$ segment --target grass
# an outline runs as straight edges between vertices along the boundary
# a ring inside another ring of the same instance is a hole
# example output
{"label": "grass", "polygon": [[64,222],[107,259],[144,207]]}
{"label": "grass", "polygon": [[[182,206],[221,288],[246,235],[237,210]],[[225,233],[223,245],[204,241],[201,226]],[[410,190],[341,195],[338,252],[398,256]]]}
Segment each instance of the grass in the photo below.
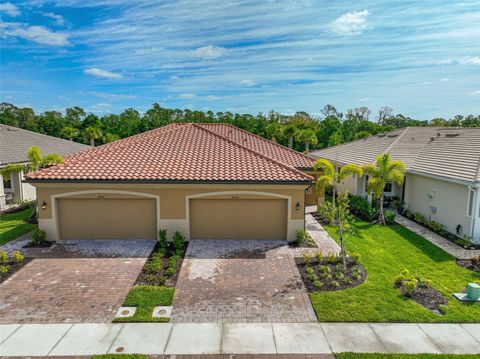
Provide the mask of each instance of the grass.
{"label": "grass", "polygon": [[458,359],[472,359],[480,357],[478,354],[459,354],[455,355],[449,354],[391,354],[369,353],[339,353],[334,355],[336,359],[445,359],[449,358]]}
{"label": "grass", "polygon": [[25,222],[24,220],[28,219],[32,214],[33,210],[32,208],[28,208],[19,212],[11,214],[6,214],[0,215],[0,245],[6,244],[8,242],[22,235],[31,231],[36,228],[36,225]]}
{"label": "grass", "polygon": [[[389,226],[373,225],[357,220],[354,225],[356,233],[347,237],[346,244],[347,251],[351,252],[358,251],[361,255],[360,263],[367,269],[367,279],[363,284],[357,287],[335,292],[323,292],[311,293],[310,297],[320,322],[344,322],[480,322],[480,303],[462,303],[452,297],[452,293],[461,291],[467,283],[480,280],[480,275],[456,265],[453,257],[421,237],[401,226]],[[448,300],[448,305],[444,316],[439,316],[413,301],[401,295],[398,289],[393,287],[393,278],[406,267],[415,275],[431,280],[431,285],[445,295]],[[327,226],[328,233],[338,238],[334,227]]]}
{"label": "grass", "polygon": [[116,318],[114,322],[168,322],[169,318],[153,318],[152,315],[153,309],[157,306],[171,306],[173,299],[174,291],[173,287],[154,286],[146,285],[139,286],[134,286],[128,294],[123,304],[124,306],[137,307],[134,317],[124,318]]}

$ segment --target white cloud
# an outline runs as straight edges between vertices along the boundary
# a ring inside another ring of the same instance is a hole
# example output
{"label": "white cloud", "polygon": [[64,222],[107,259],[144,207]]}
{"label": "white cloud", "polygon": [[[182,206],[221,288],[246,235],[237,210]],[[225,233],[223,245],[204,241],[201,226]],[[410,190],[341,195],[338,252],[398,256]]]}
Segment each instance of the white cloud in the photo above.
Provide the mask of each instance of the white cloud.
{"label": "white cloud", "polygon": [[367,102],[371,100],[370,98],[362,98],[358,101],[361,102]]}
{"label": "white cloud", "polygon": [[2,27],[4,30],[4,34],[8,36],[18,37],[38,43],[53,46],[63,46],[69,44],[68,38],[66,33],[60,32],[54,32],[45,27],[39,26],[30,26],[24,27],[24,25],[16,23],[2,23]]}
{"label": "white cloud", "polygon": [[118,100],[119,99],[135,99],[138,97],[134,95],[124,94],[118,94],[102,92],[93,92],[92,94],[97,97],[99,98],[106,99]]}
{"label": "white cloud", "polygon": [[480,65],[480,56],[468,56],[466,57],[465,57],[459,61],[462,64],[479,65]]}
{"label": "white cloud", "polygon": [[108,71],[97,68],[93,67],[95,68],[89,68],[84,70],[84,73],[90,75],[92,75],[98,77],[113,79],[118,79],[122,78],[122,75],[118,74]]}
{"label": "white cloud", "polygon": [[61,26],[65,24],[65,19],[61,15],[49,12],[45,12],[41,14],[44,16],[53,19],[57,25]]}
{"label": "white cloud", "polygon": [[470,95],[474,95],[475,96],[480,95],[480,90],[476,90],[478,91],[474,91],[470,93]]}
{"label": "white cloud", "polygon": [[449,78],[443,78],[439,81],[444,82],[450,81],[449,80]]}
{"label": "white cloud", "polygon": [[189,93],[183,93],[185,94],[180,94],[178,97],[182,99],[188,99],[195,98],[196,96],[195,94]]}
{"label": "white cloud", "polygon": [[203,58],[213,59],[224,55],[226,51],[226,48],[214,46],[212,45],[202,47],[198,48],[194,51],[195,56]]}
{"label": "white cloud", "polygon": [[332,31],[337,34],[342,35],[351,35],[360,34],[367,26],[367,17],[369,14],[368,10],[364,10],[360,11],[349,12],[344,14],[332,22],[331,27]]}
{"label": "white cloud", "polygon": [[0,4],[0,12],[5,12],[8,16],[15,17],[20,15],[21,13],[17,6],[9,2],[4,3]]}
{"label": "white cloud", "polygon": [[255,84],[256,83],[252,80],[244,79],[240,81],[240,84],[248,86],[254,86]]}
{"label": "white cloud", "polygon": [[212,101],[219,100],[220,98],[219,96],[211,95],[204,97],[208,100]]}

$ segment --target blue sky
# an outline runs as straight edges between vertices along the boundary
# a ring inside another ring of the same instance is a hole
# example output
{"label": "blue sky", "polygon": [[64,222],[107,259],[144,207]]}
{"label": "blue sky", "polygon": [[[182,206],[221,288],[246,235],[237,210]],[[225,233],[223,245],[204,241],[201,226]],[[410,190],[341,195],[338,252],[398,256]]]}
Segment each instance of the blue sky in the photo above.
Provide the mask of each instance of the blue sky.
{"label": "blue sky", "polygon": [[480,1],[407,1],[335,1],[251,0],[240,1],[66,0],[0,1],[0,38],[1,44],[0,101],[31,107],[37,111],[58,110],[77,105],[97,114],[117,113],[130,106],[144,112],[155,101],[166,107],[254,113],[273,109],[283,113],[305,111],[316,115],[327,102],[342,110],[366,105],[375,113],[380,106],[388,105],[399,113],[422,119],[480,112]]}

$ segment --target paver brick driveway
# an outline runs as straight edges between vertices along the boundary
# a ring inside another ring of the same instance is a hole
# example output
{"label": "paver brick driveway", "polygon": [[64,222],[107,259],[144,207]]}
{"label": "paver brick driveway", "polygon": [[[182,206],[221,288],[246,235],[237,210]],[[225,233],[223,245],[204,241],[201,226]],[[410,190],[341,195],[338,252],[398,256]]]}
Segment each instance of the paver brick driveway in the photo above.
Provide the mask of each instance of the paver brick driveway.
{"label": "paver brick driveway", "polygon": [[317,320],[299,273],[288,247],[284,241],[266,240],[192,240],[190,244],[177,283],[173,305],[171,322],[313,322]]}
{"label": "paver brick driveway", "polygon": [[[146,243],[145,257],[135,258],[70,258],[58,258],[55,252],[55,258],[36,258],[0,285],[0,323],[50,323],[73,322],[108,322],[112,320],[117,309],[122,303],[128,292],[135,281],[153,247]],[[91,252],[94,256],[98,254]]]}

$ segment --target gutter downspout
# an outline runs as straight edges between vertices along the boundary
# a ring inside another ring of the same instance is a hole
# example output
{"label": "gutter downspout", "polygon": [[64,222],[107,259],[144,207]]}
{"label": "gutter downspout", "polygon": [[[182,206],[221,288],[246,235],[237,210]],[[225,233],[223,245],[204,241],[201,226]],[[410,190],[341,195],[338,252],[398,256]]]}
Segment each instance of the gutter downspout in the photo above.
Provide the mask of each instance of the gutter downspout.
{"label": "gutter downspout", "polygon": [[472,187],[474,186],[468,186],[469,190],[475,191],[474,192],[473,203],[471,221],[471,226],[470,235],[474,243],[478,243],[479,242],[475,240],[475,231],[477,223],[477,218],[480,216],[479,209],[480,186],[476,185],[478,186]]}

